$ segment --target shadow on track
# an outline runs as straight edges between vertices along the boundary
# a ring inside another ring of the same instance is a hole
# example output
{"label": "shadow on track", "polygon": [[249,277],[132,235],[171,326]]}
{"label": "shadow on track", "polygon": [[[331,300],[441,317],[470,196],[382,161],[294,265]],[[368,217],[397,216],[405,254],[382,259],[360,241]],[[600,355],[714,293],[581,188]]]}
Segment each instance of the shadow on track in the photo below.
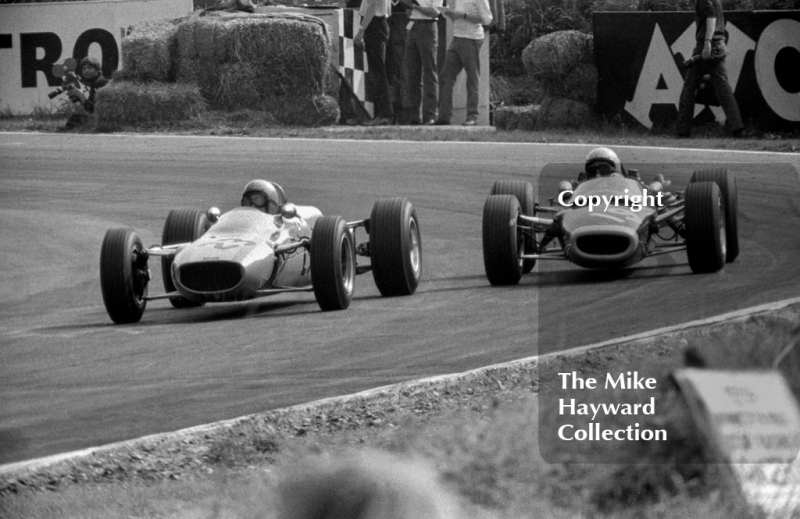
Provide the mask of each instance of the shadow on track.
{"label": "shadow on track", "polygon": [[[578,270],[563,270],[540,272],[527,277],[533,280],[533,284],[540,286],[557,286],[566,285],[573,286],[594,285],[615,282],[628,281],[632,282],[649,280],[655,278],[678,278],[695,275],[691,271],[681,272],[670,272],[677,267],[688,267],[688,263],[657,265],[642,267],[636,267],[614,270],[585,270],[578,267]],[[633,276],[636,274],[644,274],[641,276]]]}

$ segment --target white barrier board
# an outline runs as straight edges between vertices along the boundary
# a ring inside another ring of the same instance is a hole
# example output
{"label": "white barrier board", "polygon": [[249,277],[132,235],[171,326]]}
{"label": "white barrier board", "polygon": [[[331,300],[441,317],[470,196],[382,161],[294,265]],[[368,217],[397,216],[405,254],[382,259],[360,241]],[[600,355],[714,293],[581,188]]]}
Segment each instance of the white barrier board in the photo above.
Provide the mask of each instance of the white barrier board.
{"label": "white barrier board", "polygon": [[36,108],[50,110],[62,101],[60,97],[50,101],[46,95],[60,86],[60,81],[51,74],[52,65],[70,57],[80,59],[87,55],[100,59],[106,74],[121,67],[121,33],[124,28],[143,21],[167,18],[171,19],[189,15],[193,8],[192,0],[118,0],[110,1],[7,4],[0,4],[0,110],[21,114],[32,113]]}

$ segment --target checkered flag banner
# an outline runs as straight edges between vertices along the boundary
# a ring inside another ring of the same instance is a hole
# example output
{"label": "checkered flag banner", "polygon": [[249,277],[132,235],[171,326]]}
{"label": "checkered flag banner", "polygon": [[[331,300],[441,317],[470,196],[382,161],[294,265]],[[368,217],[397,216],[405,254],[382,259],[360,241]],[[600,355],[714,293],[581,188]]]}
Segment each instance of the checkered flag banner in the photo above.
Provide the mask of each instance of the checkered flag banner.
{"label": "checkered flag banner", "polygon": [[353,40],[361,21],[361,15],[354,9],[338,9],[340,33],[339,38],[339,61],[338,68],[341,75],[348,84],[359,101],[370,116],[374,116],[374,107],[371,94],[368,90],[366,84],[366,76],[368,69],[366,55],[363,48],[357,52]]}

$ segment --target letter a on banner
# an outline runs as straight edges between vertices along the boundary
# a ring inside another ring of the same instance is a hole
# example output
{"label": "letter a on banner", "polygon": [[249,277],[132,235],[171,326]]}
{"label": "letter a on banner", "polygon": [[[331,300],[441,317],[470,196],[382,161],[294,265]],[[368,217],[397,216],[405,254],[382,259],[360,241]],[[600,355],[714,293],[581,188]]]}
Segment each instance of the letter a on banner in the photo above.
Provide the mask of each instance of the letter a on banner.
{"label": "letter a on banner", "polygon": [[658,24],[656,24],[644,63],[638,80],[636,89],[632,101],[625,102],[625,110],[629,113],[646,128],[651,129],[653,125],[650,115],[651,107],[655,104],[673,104],[677,110],[683,83],[683,79],[676,65],[669,47]]}

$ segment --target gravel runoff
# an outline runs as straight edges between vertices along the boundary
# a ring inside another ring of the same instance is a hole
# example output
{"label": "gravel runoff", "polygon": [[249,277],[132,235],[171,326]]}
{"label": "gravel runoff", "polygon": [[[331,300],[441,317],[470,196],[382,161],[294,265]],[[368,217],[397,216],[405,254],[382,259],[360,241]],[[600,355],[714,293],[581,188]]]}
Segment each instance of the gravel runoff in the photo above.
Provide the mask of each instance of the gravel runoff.
{"label": "gravel runoff", "polygon": [[[797,321],[800,317],[800,297],[619,339],[576,348],[568,351],[526,358],[455,374],[443,375],[411,381],[209,424],[63,454],[0,466],[0,495],[28,490],[57,489],[84,483],[173,480],[190,478],[194,475],[209,472],[222,460],[230,465],[252,465],[255,459],[268,463],[279,444],[292,438],[335,434],[342,431],[364,431],[392,427],[397,416],[411,416],[422,420],[445,411],[490,406],[498,394],[537,393],[539,384],[538,368],[542,363],[559,362],[571,369],[594,368],[615,365],[633,355],[639,357],[672,355],[679,359],[684,346],[694,338],[721,331],[739,329],[754,316],[761,318],[762,325],[772,319]],[[253,457],[232,446],[245,444]]]}

